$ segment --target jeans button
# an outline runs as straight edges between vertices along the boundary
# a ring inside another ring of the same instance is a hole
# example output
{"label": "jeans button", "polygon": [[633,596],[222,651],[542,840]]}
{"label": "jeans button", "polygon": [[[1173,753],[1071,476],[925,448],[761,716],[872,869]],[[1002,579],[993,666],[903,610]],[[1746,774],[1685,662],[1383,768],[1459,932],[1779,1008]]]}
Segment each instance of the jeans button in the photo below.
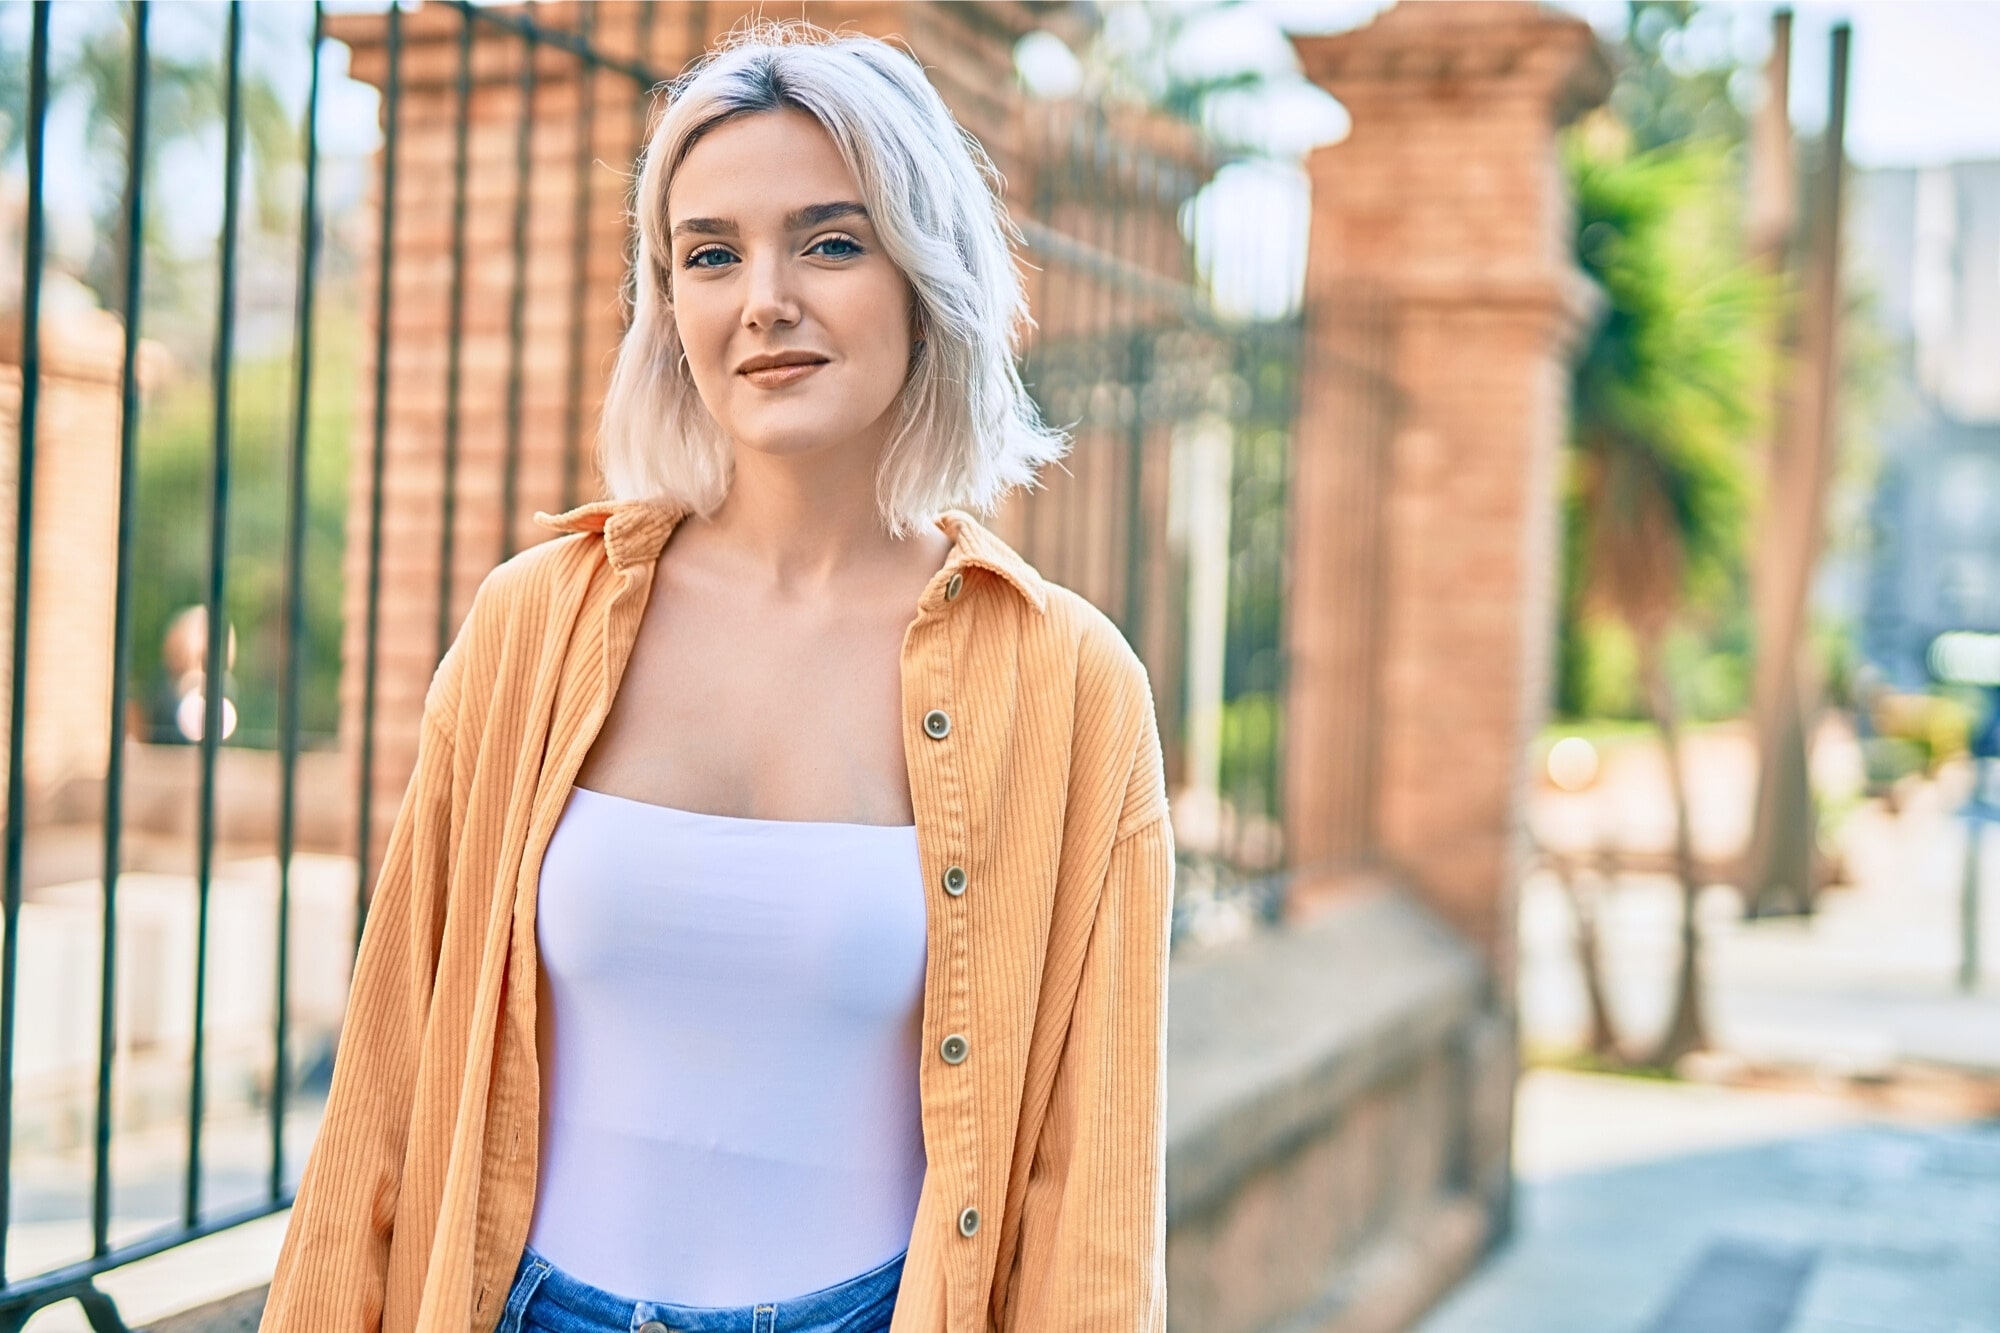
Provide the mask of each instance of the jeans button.
{"label": "jeans button", "polygon": [[663,1322],[655,1320],[649,1320],[639,1326],[637,1333],[673,1333]]}

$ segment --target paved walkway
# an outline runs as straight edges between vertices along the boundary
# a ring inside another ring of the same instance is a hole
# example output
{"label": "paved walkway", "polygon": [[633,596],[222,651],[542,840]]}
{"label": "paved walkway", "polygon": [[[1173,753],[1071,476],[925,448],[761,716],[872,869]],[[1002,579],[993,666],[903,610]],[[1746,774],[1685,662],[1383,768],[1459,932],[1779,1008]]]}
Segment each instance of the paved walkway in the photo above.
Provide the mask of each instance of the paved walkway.
{"label": "paved walkway", "polygon": [[[1722,1050],[1749,1063],[1820,1067],[1836,1073],[1883,1073],[1909,1061],[2000,1073],[2000,830],[1989,830],[1982,867],[1984,976],[1970,994],[1957,988],[1965,824],[1955,816],[1969,773],[1954,770],[1941,781],[1910,789],[1900,815],[1873,801],[1849,813],[1837,832],[1854,884],[1829,889],[1813,918],[1744,921],[1735,891],[1713,887],[1701,902],[1711,1035]],[[1613,1011],[1631,1046],[1641,1048],[1664,1025],[1677,961],[1678,885],[1665,875],[1626,876],[1601,906],[1602,955]],[[1651,746],[1609,753],[1603,779],[1585,794],[1538,791],[1531,806],[1532,826],[1546,845],[1580,849],[1604,840],[1623,847],[1664,848],[1669,832],[1663,767]],[[1588,1019],[1575,953],[1573,913],[1556,879],[1545,873],[1531,876],[1522,891],[1520,996],[1524,1039],[1531,1050],[1559,1050],[1579,1045]],[[1697,844],[1718,859],[1741,845],[1753,774],[1746,738],[1719,727],[1689,742],[1688,761]],[[1835,773],[1859,764],[1851,742],[1836,731],[1822,739],[1815,757]]]}
{"label": "paved walkway", "polygon": [[1879,1112],[1840,1096],[1751,1091],[1544,1070],[1527,1075],[1520,1093],[1520,1185],[1514,1237],[1421,1326],[1420,1333],[2000,1333],[2000,1121]]}
{"label": "paved walkway", "polygon": [[[1954,816],[1967,774],[1911,789],[1899,815],[1874,802],[1855,808],[1837,830],[1855,884],[1829,891],[1812,919],[1744,921],[1735,891],[1711,888],[1701,904],[1713,1070],[1786,1068],[1806,1093],[1537,1070],[1524,1077],[1517,1104],[1518,1202],[1512,1239],[1421,1326],[1421,1333],[2000,1333],[2000,940],[2000,833],[1984,857],[1984,978],[1970,993],[1956,986],[1965,826]],[[1630,1048],[1642,1049],[1665,1022],[1677,959],[1678,886],[1666,876],[1630,876],[1602,901],[1603,963],[1611,1007]],[[1657,750],[1639,745],[1610,753],[1601,780],[1586,793],[1537,792],[1530,816],[1545,846],[1663,848],[1671,835],[1664,772]],[[1530,1050],[1574,1050],[1587,1028],[1571,908],[1557,881],[1544,873],[1524,884],[1520,925],[1522,1027]],[[1745,737],[1724,727],[1694,736],[1687,751],[1697,847],[1718,860],[1742,844],[1753,774]],[[1969,1093],[1920,1113],[1887,1109],[1885,1093],[1942,1066]],[[1815,751],[1823,787],[1858,777],[1852,743],[1834,732]]]}

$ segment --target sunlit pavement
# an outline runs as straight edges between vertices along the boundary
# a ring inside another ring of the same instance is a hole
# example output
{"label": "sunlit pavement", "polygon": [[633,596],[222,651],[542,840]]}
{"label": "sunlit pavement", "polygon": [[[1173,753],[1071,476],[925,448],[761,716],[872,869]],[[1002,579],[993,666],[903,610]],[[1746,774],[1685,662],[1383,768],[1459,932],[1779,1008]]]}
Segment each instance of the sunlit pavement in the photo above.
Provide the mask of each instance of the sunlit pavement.
{"label": "sunlit pavement", "polygon": [[[137,1329],[168,1315],[233,1295],[269,1280],[289,1213],[281,1213],[194,1241],[113,1271],[98,1279],[128,1325]],[[10,1232],[10,1261],[22,1272],[36,1272],[82,1258],[89,1250],[89,1160],[81,1151],[16,1159],[15,1221]],[[122,1135],[118,1138],[113,1244],[128,1244],[175,1222],[185,1179],[185,1133],[170,1125]],[[204,1196],[220,1214],[252,1204],[267,1186],[269,1139],[267,1122],[258,1116],[215,1116],[207,1124],[204,1155]],[[323,1109],[315,1100],[295,1108],[287,1123],[288,1183],[294,1186]],[[89,1323],[74,1300],[43,1308],[26,1326],[27,1333],[89,1333]]]}
{"label": "sunlit pavement", "polygon": [[2000,1324],[2000,1119],[1964,1120],[1943,1109],[1922,1113],[1883,1111],[1846,1096],[1740,1089],[1542,1070],[1524,1078],[1518,1104],[1519,1187],[1514,1234],[1504,1247],[1421,1326],[1421,1333],[1996,1333]]}
{"label": "sunlit pavement", "polygon": [[[1746,921],[1732,889],[1710,889],[1701,903],[1712,1076],[1785,1083],[1793,1091],[1537,1070],[1524,1077],[1517,1104],[1517,1202],[1511,1239],[1421,1327],[1421,1333],[2000,1333],[2000,1041],[2000,832],[1992,833],[1984,866],[1983,981],[1969,993],[1957,987],[1964,826],[1955,816],[1966,774],[1904,789],[1900,814],[1873,802],[1854,807],[1837,830],[1854,884],[1830,890],[1813,918]],[[1603,957],[1611,1007],[1629,1048],[1640,1053],[1665,1021],[1677,957],[1678,888],[1665,876],[1631,876],[1603,902]],[[1575,1049],[1587,1025],[1569,905],[1556,879],[1542,872],[1524,884],[1521,907],[1521,1014],[1530,1051]],[[1538,837],[1563,846],[1664,847],[1670,814],[1658,752],[1618,755],[1587,794],[1537,793],[1532,814]],[[1741,732],[1719,727],[1693,739],[1687,756],[1698,846],[1718,860],[1742,840],[1753,772]],[[1835,732],[1817,750],[1822,783],[1853,774],[1852,743]],[[1956,1085],[1957,1095],[1899,1096],[1901,1088]]]}
{"label": "sunlit pavement", "polygon": [[[1955,769],[1936,782],[1906,787],[1900,814],[1875,801],[1857,805],[1836,827],[1852,883],[1828,889],[1815,916],[1745,921],[1735,891],[1711,887],[1701,905],[1711,1037],[1727,1058],[1842,1073],[1878,1075],[1909,1061],[2000,1073],[2000,830],[1989,830],[1982,867],[1982,979],[1971,993],[1957,987],[1966,825],[1956,816],[1969,774]],[[1628,876],[1601,906],[1602,955],[1612,1008],[1629,1046],[1640,1051],[1665,1022],[1677,960],[1678,885],[1664,875]],[[1523,885],[1520,920],[1520,1001],[1524,1041],[1532,1052],[1573,1048],[1583,1039],[1587,1016],[1575,951],[1573,913],[1554,875],[1541,871]],[[1578,849],[1606,841],[1622,847],[1664,848],[1671,815],[1657,753],[1639,750],[1612,757],[1597,787],[1576,797],[1540,790],[1530,808],[1537,836],[1549,845]],[[1723,859],[1741,843],[1754,780],[1747,742],[1739,732],[1720,727],[1690,742],[1687,761],[1697,843],[1708,857]],[[1836,731],[1822,738],[1815,759],[1835,779],[1858,764],[1850,741]]]}

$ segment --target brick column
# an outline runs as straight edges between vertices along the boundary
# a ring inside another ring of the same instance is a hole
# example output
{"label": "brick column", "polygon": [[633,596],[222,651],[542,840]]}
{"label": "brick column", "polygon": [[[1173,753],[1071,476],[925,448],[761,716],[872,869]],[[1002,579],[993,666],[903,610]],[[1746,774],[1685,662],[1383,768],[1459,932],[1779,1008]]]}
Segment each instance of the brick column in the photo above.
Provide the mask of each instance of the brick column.
{"label": "brick column", "polygon": [[[1513,900],[1520,864],[1525,756],[1548,696],[1557,554],[1558,465],[1568,403],[1567,351],[1593,294],[1571,262],[1555,130],[1606,94],[1609,70],[1587,25],[1524,3],[1437,0],[1396,6],[1355,32],[1295,39],[1307,73],[1351,111],[1352,134],[1309,158],[1314,203],[1307,283],[1310,363],[1297,447],[1289,827],[1296,865],[1360,850],[1402,876],[1487,953],[1504,992],[1511,991]],[[1391,416],[1357,416],[1354,399],[1371,370],[1381,373]],[[1360,772],[1362,790],[1328,775]]]}
{"label": "brick column", "polygon": [[[95,816],[109,750],[116,587],[115,550],[120,452],[122,327],[114,316],[99,310],[52,311],[44,306],[30,575],[26,721],[23,760],[28,789],[28,823]],[[12,632],[19,417],[22,383],[18,309],[0,316],[0,501],[0,654],[5,652]],[[141,383],[158,376],[157,349],[142,344]],[[0,699],[8,694],[8,657],[0,655]],[[0,725],[0,763],[5,763],[8,738]]]}

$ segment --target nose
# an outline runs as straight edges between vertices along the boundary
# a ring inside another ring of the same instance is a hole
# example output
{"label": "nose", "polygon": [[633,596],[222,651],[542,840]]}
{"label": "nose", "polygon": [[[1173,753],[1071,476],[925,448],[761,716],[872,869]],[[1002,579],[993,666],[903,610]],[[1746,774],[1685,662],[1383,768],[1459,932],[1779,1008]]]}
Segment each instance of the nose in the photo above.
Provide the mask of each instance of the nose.
{"label": "nose", "polygon": [[799,311],[795,294],[792,289],[790,269],[786,255],[767,249],[763,254],[747,258],[742,323],[748,329],[761,331],[798,323]]}

